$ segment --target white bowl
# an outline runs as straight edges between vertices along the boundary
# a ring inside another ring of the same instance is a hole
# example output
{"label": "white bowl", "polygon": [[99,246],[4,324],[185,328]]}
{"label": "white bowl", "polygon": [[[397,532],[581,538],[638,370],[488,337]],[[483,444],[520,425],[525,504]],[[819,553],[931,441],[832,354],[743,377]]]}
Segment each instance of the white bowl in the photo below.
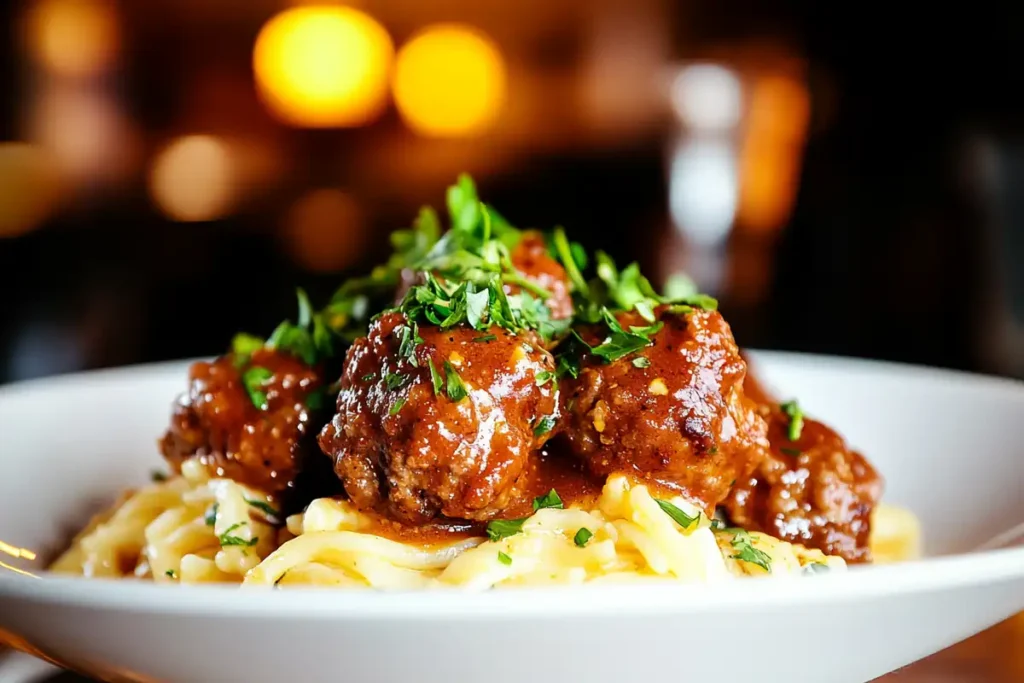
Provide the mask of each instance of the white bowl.
{"label": "white bowl", "polygon": [[[888,480],[886,500],[912,508],[922,522],[927,560],[788,581],[742,580],[713,586],[668,584],[590,588],[498,590],[480,594],[445,592],[408,593],[299,589],[268,591],[220,587],[155,586],[140,582],[28,577],[0,570],[0,639],[108,679],[187,681],[316,681],[448,683],[453,680],[494,683],[552,680],[601,682],[747,679],[791,683],[863,682],[922,658],[1024,609],[1024,547],[978,552],[978,546],[1024,520],[1024,384],[914,367],[774,353],[755,354],[760,373],[786,397],[797,396],[807,411],[832,423],[873,461]],[[75,375],[0,388],[0,541],[46,553],[56,551],[99,502],[112,500],[122,488],[143,482],[160,463],[154,443],[167,421],[171,399],[185,386],[185,364],[177,363]],[[0,555],[4,563],[37,572],[40,565]]]}

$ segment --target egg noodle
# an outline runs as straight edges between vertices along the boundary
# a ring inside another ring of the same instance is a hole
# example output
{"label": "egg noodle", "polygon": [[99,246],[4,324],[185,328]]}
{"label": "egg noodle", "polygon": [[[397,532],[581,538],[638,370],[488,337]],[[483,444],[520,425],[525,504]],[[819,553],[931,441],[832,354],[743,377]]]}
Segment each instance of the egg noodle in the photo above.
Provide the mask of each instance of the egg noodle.
{"label": "egg noodle", "polygon": [[[431,546],[390,540],[366,531],[372,520],[345,501],[325,498],[314,500],[303,513],[289,517],[283,527],[275,526],[273,502],[264,494],[227,479],[211,479],[196,460],[185,462],[180,475],[129,494],[111,510],[93,520],[51,567],[51,571],[97,577],[132,577],[186,583],[224,582],[266,586],[307,585],[408,589],[448,586],[479,590],[499,586],[670,579],[693,582],[711,582],[739,576],[785,577],[846,568],[845,560],[763,534],[728,527],[708,518],[680,497],[666,504],[621,474],[609,477],[594,510],[540,508],[509,535],[495,540],[472,538]],[[878,507],[872,544],[879,562],[914,556],[920,532],[912,515],[895,507]],[[697,520],[684,527],[665,508],[684,515]]]}

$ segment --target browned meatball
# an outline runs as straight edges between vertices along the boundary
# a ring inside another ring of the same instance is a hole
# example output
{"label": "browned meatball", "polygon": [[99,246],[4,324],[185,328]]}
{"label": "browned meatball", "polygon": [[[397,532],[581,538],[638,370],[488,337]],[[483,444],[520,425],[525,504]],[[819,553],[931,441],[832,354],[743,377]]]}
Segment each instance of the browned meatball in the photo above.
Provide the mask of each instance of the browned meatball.
{"label": "browned meatball", "polygon": [[[316,401],[321,399],[321,380],[316,371],[290,355],[264,348],[256,351],[240,368],[236,367],[234,354],[228,354],[212,362],[197,362],[190,368],[190,388],[175,404],[170,428],[160,442],[161,452],[175,470],[180,470],[181,462],[198,455],[212,476],[230,478],[269,493],[280,493],[293,487],[306,457],[315,446],[305,435],[318,426],[310,424]],[[242,376],[247,373],[254,393],[251,398]],[[257,407],[253,400],[263,401],[263,407]]]}
{"label": "browned meatball", "polygon": [[[372,324],[367,337],[357,340],[347,353],[335,415],[318,437],[322,449],[334,462],[335,471],[352,501],[362,509],[375,509],[407,522],[422,523],[436,516],[480,520],[494,516],[511,497],[530,457],[550,436],[558,416],[557,383],[545,380],[554,368],[553,358],[528,335],[516,336],[496,327],[484,332],[458,326],[445,332],[435,327],[419,327],[420,342],[410,352],[411,343],[401,344],[411,329],[402,313],[387,313]],[[436,393],[428,361],[434,365],[439,386]]]}
{"label": "browned meatball", "polygon": [[789,439],[791,418],[757,384],[747,381],[752,393],[763,401],[758,409],[769,423],[770,452],[750,477],[741,479],[724,503],[724,508],[732,523],[747,529],[760,530],[786,540],[842,557],[851,562],[870,562],[869,544],[871,511],[882,493],[882,480],[863,456],[849,449],[840,435],[822,423],[804,418],[799,437],[794,442]]}
{"label": "browned meatball", "polygon": [[[672,313],[664,306],[654,312],[664,326],[651,337],[651,346],[607,364],[594,357],[586,360],[578,378],[565,380],[563,390],[568,416],[565,434],[573,451],[584,459],[595,474],[628,473],[681,494],[709,513],[727,495],[734,480],[748,476],[764,454],[766,425],[744,394],[742,384],[746,369],[728,326],[719,313],[695,309],[686,315]],[[616,315],[623,328],[649,325],[635,311]],[[600,340],[593,331],[582,335],[592,346]]]}
{"label": "browned meatball", "polygon": [[[514,267],[532,282],[546,289],[551,295],[545,302],[550,310],[553,319],[567,319],[573,315],[573,306],[567,274],[561,264],[549,254],[546,242],[542,234],[535,231],[524,232],[521,239],[511,253],[511,261]],[[506,284],[506,291],[513,293],[519,289]]]}

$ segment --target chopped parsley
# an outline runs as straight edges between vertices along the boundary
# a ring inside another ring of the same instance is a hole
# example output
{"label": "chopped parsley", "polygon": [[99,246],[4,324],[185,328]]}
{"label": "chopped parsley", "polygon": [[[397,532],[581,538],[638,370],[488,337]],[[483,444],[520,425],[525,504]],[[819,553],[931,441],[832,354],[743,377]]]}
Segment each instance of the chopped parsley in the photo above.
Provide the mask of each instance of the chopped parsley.
{"label": "chopped parsley", "polygon": [[231,526],[223,533],[218,536],[218,541],[222,547],[236,546],[249,547],[255,546],[259,539],[255,537],[249,540],[244,539],[240,537],[231,534],[232,531],[246,524],[245,522],[240,522]]}
{"label": "chopped parsley", "polygon": [[473,338],[472,342],[485,343],[497,340],[497,336],[493,334],[488,334]]}
{"label": "chopped parsley", "polygon": [[318,389],[308,394],[304,402],[307,408],[312,411],[318,411],[323,408],[326,396],[324,390]]}
{"label": "chopped parsley", "polygon": [[398,390],[405,387],[412,381],[412,377],[409,375],[398,373],[387,373],[385,376],[385,384],[388,390],[393,391]]}
{"label": "chopped parsley", "polygon": [[804,423],[804,415],[797,401],[793,400],[780,404],[781,411],[790,418],[787,435],[790,441],[797,441],[801,436]]}
{"label": "chopped parsley", "polygon": [[487,524],[486,531],[488,536],[491,541],[498,541],[518,533],[521,531],[526,518],[503,520],[492,520]]}
{"label": "chopped parsley", "polygon": [[641,369],[650,367],[651,363],[648,357],[642,356],[638,356],[632,360],[632,364],[636,367]]}
{"label": "chopped parsley", "polygon": [[557,420],[554,415],[548,415],[541,418],[537,423],[533,430],[534,437],[538,437],[548,433],[553,429],[556,424]]}
{"label": "chopped parsley", "polygon": [[552,371],[545,370],[540,372],[536,374],[535,381],[538,386],[542,386],[555,379],[556,374]]}
{"label": "chopped parsley", "polygon": [[499,550],[498,555],[498,560],[503,564],[509,567],[512,563],[512,558],[507,554]]}
{"label": "chopped parsley", "polygon": [[581,548],[586,546],[586,545],[594,534],[587,528],[580,528],[576,533],[573,540],[574,540],[575,545]]}
{"label": "chopped parsley", "polygon": [[245,333],[237,333],[232,341],[232,351],[234,364],[239,369],[245,367],[249,362],[253,353],[262,348],[265,344],[265,340],[259,337]]}
{"label": "chopped parsley", "polygon": [[362,381],[367,382],[373,381],[376,377],[376,373],[371,372],[366,374],[361,377]]}
{"label": "chopped parsley", "polygon": [[465,386],[457,372],[450,362],[446,360],[443,365],[446,376],[446,391],[448,398],[457,403],[469,395]]}
{"label": "chopped parsley", "polygon": [[215,526],[217,514],[219,509],[219,503],[215,502],[206,512],[204,516],[204,521],[206,525],[211,527]]}
{"label": "chopped parsley", "polygon": [[713,517],[710,521],[710,526],[713,531],[724,531],[727,527],[726,523],[721,520]]}
{"label": "chopped parsley", "polygon": [[404,406],[406,402],[406,397],[398,397],[391,406],[389,410],[389,415],[394,416],[399,413]]}
{"label": "chopped parsley", "polygon": [[441,374],[437,369],[432,360],[428,358],[428,365],[434,394],[439,395],[444,388],[444,379]]}
{"label": "chopped parsley", "polygon": [[754,546],[748,532],[741,530],[737,530],[731,542],[731,546],[738,552],[730,557],[734,559],[750,563],[760,567],[767,572],[771,573],[771,558],[768,554]]}
{"label": "chopped parsley", "polygon": [[695,516],[690,516],[671,502],[659,499],[654,499],[660,508],[680,526],[684,529],[689,529],[689,527],[699,522],[700,516],[700,512]]}
{"label": "chopped parsley", "polygon": [[532,506],[534,511],[551,508],[554,509],[564,509],[564,505],[562,500],[555,490],[552,488],[549,492],[534,499]]}
{"label": "chopped parsley", "polygon": [[267,381],[273,377],[273,373],[266,368],[259,366],[254,366],[249,368],[242,373],[242,381],[246,391],[253,405],[260,410],[268,410],[268,397],[264,388]]}
{"label": "chopped parsley", "polygon": [[269,504],[267,502],[245,498],[245,502],[251,506],[259,510],[271,520],[274,521],[281,519],[281,513],[274,508]]}
{"label": "chopped parsley", "polygon": [[177,573],[172,569],[168,569],[165,573],[166,576],[172,579],[176,579],[177,577]]}

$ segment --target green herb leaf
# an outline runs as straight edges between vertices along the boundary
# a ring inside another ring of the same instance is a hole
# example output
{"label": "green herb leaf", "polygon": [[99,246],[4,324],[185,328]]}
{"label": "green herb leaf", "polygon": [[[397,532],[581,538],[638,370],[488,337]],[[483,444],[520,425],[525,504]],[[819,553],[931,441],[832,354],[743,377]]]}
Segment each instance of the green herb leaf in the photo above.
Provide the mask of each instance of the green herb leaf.
{"label": "green herb leaf", "polygon": [[260,337],[245,333],[237,333],[232,341],[232,351],[235,366],[240,369],[247,365],[253,353],[264,347],[265,340]]}
{"label": "green herb leaf", "polygon": [[389,391],[394,391],[405,387],[412,381],[412,377],[409,375],[398,373],[387,373],[385,376],[385,385]]}
{"label": "green herb leaf", "polygon": [[552,371],[542,371],[536,374],[535,381],[537,386],[542,386],[547,383],[555,379],[555,373]]}
{"label": "green herb leaf", "polygon": [[440,394],[444,386],[444,380],[434,364],[433,363],[432,359],[428,358],[428,366],[430,373],[432,385],[435,396]]}
{"label": "green herb leaf", "polygon": [[176,571],[172,569],[168,569],[165,573],[166,576],[172,579],[176,579],[177,577]]}
{"label": "green herb leaf", "polygon": [[247,540],[237,536],[232,535],[231,532],[247,523],[241,521],[231,526],[222,534],[218,536],[218,541],[222,547],[236,546],[249,547],[255,546],[259,538],[254,538]]}
{"label": "green herb leaf", "polygon": [[281,513],[279,512],[269,504],[263,501],[256,500],[252,500],[245,498],[246,503],[262,512],[273,522],[281,519]]}
{"label": "green herb leaf", "polygon": [[486,528],[487,535],[491,541],[498,541],[521,532],[524,523],[527,519],[523,518],[522,519],[500,520],[493,520],[489,522]]}
{"label": "green herb leaf", "polygon": [[253,366],[242,373],[242,381],[248,395],[253,405],[260,410],[267,410],[267,394],[263,389],[267,381],[273,377],[273,373],[266,368],[259,366]]}
{"label": "green herb leaf", "polygon": [[467,390],[456,370],[449,361],[445,360],[443,365],[446,376],[446,392],[449,399],[455,402],[458,402],[465,398],[468,394]]}
{"label": "green herb leaf", "polygon": [[589,540],[592,538],[593,534],[588,528],[580,528],[576,533],[573,540],[576,546],[581,547],[585,547]]}
{"label": "green herb leaf", "polygon": [[738,530],[735,535],[731,543],[732,547],[737,550],[736,554],[732,555],[732,559],[736,559],[756,565],[762,568],[767,572],[771,573],[771,557],[763,551],[754,547],[748,533],[742,530]]}
{"label": "green herb leaf", "polygon": [[534,427],[533,433],[535,437],[538,437],[548,433],[555,427],[557,421],[555,415],[548,415],[541,418]]}
{"label": "green herb leaf", "polygon": [[479,342],[484,343],[494,341],[498,338],[493,334],[488,334],[477,337],[473,338],[472,342]]}
{"label": "green herb leaf", "polygon": [[406,402],[406,397],[398,397],[391,406],[389,410],[389,415],[392,416],[398,414]]}
{"label": "green herb leaf", "polygon": [[499,550],[498,555],[498,559],[503,565],[510,566],[512,563],[512,558],[507,554]]}
{"label": "green herb leaf", "polygon": [[659,499],[655,499],[660,508],[680,526],[685,530],[700,521],[700,513],[696,516],[691,516],[669,501]]}
{"label": "green herb leaf", "polygon": [[804,415],[796,400],[792,400],[779,405],[782,412],[787,415],[790,419],[787,436],[790,441],[796,441],[801,437],[804,421]]}
{"label": "green herb leaf", "polygon": [[564,509],[564,505],[562,500],[554,489],[551,489],[548,493],[534,499],[532,506],[534,511],[550,508],[557,509]]}
{"label": "green herb leaf", "polygon": [[298,301],[298,320],[297,325],[301,328],[308,328],[312,321],[313,315],[313,309],[307,294],[302,288],[297,288],[296,293]]}
{"label": "green herb leaf", "polygon": [[375,380],[376,376],[376,373],[371,372],[364,375],[361,379],[365,382],[369,382]]}
{"label": "green herb leaf", "polygon": [[311,392],[307,395],[304,402],[307,408],[312,411],[318,411],[323,408],[325,400],[325,393],[323,389],[319,389]]}
{"label": "green herb leaf", "polygon": [[711,529],[714,531],[720,531],[725,530],[727,526],[725,522],[716,518],[712,518],[710,522]]}
{"label": "green herb leaf", "polygon": [[664,288],[664,298],[670,300],[679,300],[684,299],[698,295],[699,291],[694,281],[684,273],[677,273],[672,275],[666,280]]}
{"label": "green herb leaf", "polygon": [[638,356],[632,360],[632,364],[636,367],[641,369],[650,367],[651,363],[647,357],[643,356]]}
{"label": "green herb leaf", "polygon": [[215,502],[206,512],[204,516],[204,521],[206,525],[211,527],[215,526],[217,514],[219,509],[219,503]]}
{"label": "green herb leaf", "polygon": [[466,294],[466,315],[469,325],[475,329],[481,329],[483,328],[490,301],[490,294],[488,288],[483,290]]}
{"label": "green herb leaf", "polygon": [[568,275],[575,291],[585,298],[589,298],[590,290],[589,286],[582,274],[577,262],[578,252],[582,251],[582,246],[575,250],[571,246],[563,228],[557,227],[553,235],[553,244],[560,260]]}

